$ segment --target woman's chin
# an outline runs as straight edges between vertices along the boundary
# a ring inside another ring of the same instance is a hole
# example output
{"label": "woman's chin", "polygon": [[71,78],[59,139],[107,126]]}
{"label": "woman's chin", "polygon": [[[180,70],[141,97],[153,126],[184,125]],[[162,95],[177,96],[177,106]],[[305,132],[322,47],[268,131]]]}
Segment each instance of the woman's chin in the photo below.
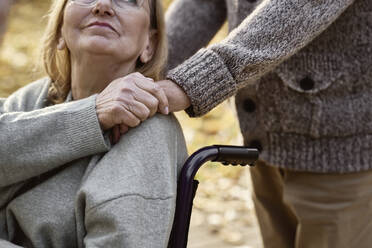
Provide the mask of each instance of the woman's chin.
{"label": "woman's chin", "polygon": [[95,54],[105,54],[109,55],[115,53],[114,45],[112,40],[102,36],[98,36],[96,37],[92,37],[88,40],[84,41],[81,45],[79,50],[81,50],[89,52]]}

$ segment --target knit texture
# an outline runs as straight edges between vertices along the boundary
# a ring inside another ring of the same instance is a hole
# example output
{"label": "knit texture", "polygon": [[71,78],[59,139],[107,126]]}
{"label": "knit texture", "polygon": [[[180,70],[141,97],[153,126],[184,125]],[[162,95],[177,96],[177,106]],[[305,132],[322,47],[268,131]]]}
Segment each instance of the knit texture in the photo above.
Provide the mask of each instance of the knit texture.
{"label": "knit texture", "polygon": [[[372,168],[371,157],[366,151],[369,146],[372,129],[372,56],[372,2],[368,0],[330,0],[308,1],[276,0],[263,1],[252,4],[245,0],[229,1],[219,7],[220,19],[225,15],[221,12],[227,8],[228,18],[232,30],[226,39],[221,42],[202,49],[169,72],[167,77],[180,85],[191,99],[191,106],[187,111],[191,117],[205,114],[228,97],[237,94],[236,103],[244,140],[247,145],[261,143],[262,147],[261,158],[273,165],[294,170],[317,172],[353,172]],[[199,0],[178,0],[170,9],[167,19],[169,23],[169,40],[178,39],[170,42],[170,55],[179,52],[186,60],[188,52],[183,49],[183,36],[192,37],[198,34],[191,31],[183,33],[182,23],[195,15],[189,10],[202,5]],[[209,30],[208,22],[200,22],[194,17],[194,23],[199,23],[198,32],[210,34],[214,29]],[[207,16],[215,9],[199,8],[195,16]],[[251,112],[246,110],[247,101],[254,99],[255,107]],[[178,55],[177,59],[169,59],[175,67],[182,56]],[[317,160],[307,158],[307,154],[313,158],[322,158],[323,163],[314,164]],[[186,45],[194,48],[204,46],[201,42],[195,41],[195,45]],[[349,156],[360,157],[364,159],[350,159]],[[351,153],[342,153],[343,149]],[[281,141],[274,138],[279,136]]]}
{"label": "knit texture", "polygon": [[[180,126],[174,116],[156,115],[130,131],[108,150],[98,123],[95,111],[95,96],[50,107],[45,107],[49,79],[44,79],[21,89],[6,100],[8,106],[18,106],[18,111],[30,111],[24,113],[35,122],[43,118],[43,114],[37,115],[40,111],[46,116],[60,110],[63,114],[50,115],[51,120],[60,123],[45,130],[40,126],[33,126],[33,132],[40,132],[30,141],[24,141],[23,146],[18,145],[22,150],[30,149],[38,159],[27,161],[31,154],[25,155],[8,147],[7,153],[19,153],[20,160],[9,156],[7,164],[1,163],[0,210],[0,246],[5,248],[9,247],[54,247],[58,248],[71,247],[166,247],[173,221],[175,205],[178,174],[187,156],[185,143]],[[85,144],[78,145],[79,137],[89,135]],[[81,125],[85,125],[85,129],[78,130]],[[46,122],[38,122],[41,126]],[[94,151],[93,155],[87,152]]]}
{"label": "knit texture", "polygon": [[104,138],[97,117],[95,109],[95,95],[79,101],[47,107],[46,96],[48,89],[50,79],[44,78],[25,87],[17,91],[7,98],[0,100],[0,187],[7,186],[41,174],[78,158],[102,152],[108,151],[110,147],[110,142]]}

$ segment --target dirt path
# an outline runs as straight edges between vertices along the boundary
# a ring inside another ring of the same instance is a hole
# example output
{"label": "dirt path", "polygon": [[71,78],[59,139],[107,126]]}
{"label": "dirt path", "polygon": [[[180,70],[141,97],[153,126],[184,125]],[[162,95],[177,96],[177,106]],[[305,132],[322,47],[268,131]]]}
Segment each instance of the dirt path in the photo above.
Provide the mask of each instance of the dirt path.
{"label": "dirt path", "polygon": [[262,243],[259,235],[259,231],[257,225],[249,227],[244,228],[242,231],[242,236],[241,240],[235,243],[230,241],[230,242],[220,235],[213,233],[209,231],[207,225],[203,226],[191,226],[188,243],[188,248],[248,248],[263,248]]}
{"label": "dirt path", "polygon": [[251,185],[249,173],[246,171],[236,179],[226,178],[212,179],[200,183],[194,202],[194,206],[191,219],[188,248],[205,248],[209,247],[218,248],[263,248],[257,221],[254,213],[253,204],[251,198]]}

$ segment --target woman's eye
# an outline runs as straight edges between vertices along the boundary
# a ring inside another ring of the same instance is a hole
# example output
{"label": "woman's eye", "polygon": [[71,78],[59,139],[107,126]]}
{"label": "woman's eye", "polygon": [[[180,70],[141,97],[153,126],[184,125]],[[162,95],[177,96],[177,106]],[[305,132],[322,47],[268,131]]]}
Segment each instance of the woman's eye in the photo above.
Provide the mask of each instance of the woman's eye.
{"label": "woman's eye", "polygon": [[138,5],[138,1],[136,0],[117,0],[117,2],[121,5],[129,4],[132,5]]}

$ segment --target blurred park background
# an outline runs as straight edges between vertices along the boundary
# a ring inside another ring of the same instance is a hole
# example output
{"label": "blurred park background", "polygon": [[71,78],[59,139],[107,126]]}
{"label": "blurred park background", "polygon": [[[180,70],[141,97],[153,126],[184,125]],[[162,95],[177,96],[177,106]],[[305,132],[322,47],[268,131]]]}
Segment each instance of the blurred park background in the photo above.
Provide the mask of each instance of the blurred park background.
{"label": "blurred park background", "polygon": [[[213,163],[209,163],[200,170],[197,175],[200,185],[194,204],[189,241],[189,248],[212,247],[216,248],[223,247],[258,248],[262,247],[256,220],[254,214],[251,198],[251,187],[248,168],[243,167],[226,167]],[[17,0],[12,8],[8,25],[8,29],[2,46],[0,50],[0,97],[6,97],[14,91],[23,86],[43,76],[42,72],[37,68],[38,54],[38,45],[46,23],[45,15],[50,5],[50,0]],[[235,113],[233,98],[221,105],[202,118],[189,119],[184,112],[176,114],[183,128],[188,148],[190,154],[203,146],[215,144],[224,144],[239,145],[243,143]],[[227,34],[227,25],[224,25],[212,42],[216,42],[224,38]],[[163,0],[164,8],[168,7],[172,0]]]}

